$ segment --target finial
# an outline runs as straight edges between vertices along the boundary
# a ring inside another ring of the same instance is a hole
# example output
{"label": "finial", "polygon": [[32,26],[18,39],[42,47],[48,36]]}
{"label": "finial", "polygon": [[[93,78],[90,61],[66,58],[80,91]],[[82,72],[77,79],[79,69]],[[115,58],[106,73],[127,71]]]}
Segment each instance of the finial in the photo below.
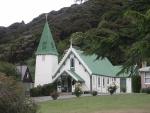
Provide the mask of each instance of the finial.
{"label": "finial", "polygon": [[70,46],[72,49],[72,37],[70,40]]}
{"label": "finial", "polygon": [[47,13],[45,14],[46,20],[47,21],[48,14]]}

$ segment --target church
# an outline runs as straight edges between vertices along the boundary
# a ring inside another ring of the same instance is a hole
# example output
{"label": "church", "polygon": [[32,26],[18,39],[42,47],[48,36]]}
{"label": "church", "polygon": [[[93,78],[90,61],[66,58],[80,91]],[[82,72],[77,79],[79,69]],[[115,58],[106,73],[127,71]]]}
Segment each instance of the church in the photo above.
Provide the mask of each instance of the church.
{"label": "church", "polygon": [[34,87],[37,87],[38,85],[42,85],[50,83],[57,83],[57,91],[60,92],[74,92],[76,83],[80,83],[82,88],[82,91],[85,92],[97,91],[99,93],[108,93],[108,86],[109,86],[113,83],[114,83],[118,86],[116,93],[126,92],[127,93],[131,93],[132,91],[131,78],[129,77],[130,73],[124,73],[117,75],[119,71],[120,71],[122,66],[115,66],[110,62],[108,58],[100,59],[96,60],[96,56],[95,54],[91,55],[85,55],[84,52],[72,46],[72,43],[70,46],[65,52],[65,53],[63,57],[59,62],[58,59],[59,55],[56,48],[54,40],[47,21],[46,21],[41,37],[36,53],[36,59],[35,76],[35,80]]}

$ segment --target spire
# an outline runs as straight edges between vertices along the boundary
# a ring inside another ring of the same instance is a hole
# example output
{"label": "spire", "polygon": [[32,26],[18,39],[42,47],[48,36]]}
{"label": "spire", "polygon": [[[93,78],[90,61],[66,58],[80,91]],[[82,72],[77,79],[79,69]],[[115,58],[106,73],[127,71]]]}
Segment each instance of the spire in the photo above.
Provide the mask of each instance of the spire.
{"label": "spire", "polygon": [[36,53],[36,55],[42,55],[40,54],[51,55],[49,54],[54,55],[58,55],[57,49],[56,48],[55,43],[53,39],[52,34],[49,27],[47,20],[47,13],[46,16],[46,21],[42,34],[39,45],[38,46]]}

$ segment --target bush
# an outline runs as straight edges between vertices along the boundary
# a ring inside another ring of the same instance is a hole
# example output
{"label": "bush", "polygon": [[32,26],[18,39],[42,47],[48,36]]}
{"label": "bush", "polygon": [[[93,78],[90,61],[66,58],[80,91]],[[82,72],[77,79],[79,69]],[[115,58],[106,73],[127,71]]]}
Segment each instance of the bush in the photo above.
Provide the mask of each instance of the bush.
{"label": "bush", "polygon": [[43,96],[47,96],[51,95],[51,94],[55,89],[56,91],[56,84],[46,84],[42,86],[38,86],[34,88],[30,89],[30,95],[33,97]]}
{"label": "bush", "polygon": [[31,99],[26,97],[25,94],[25,90],[24,92],[23,86],[22,84],[16,81],[11,77],[8,77],[0,75],[0,113],[36,113],[37,111],[37,106]]}
{"label": "bush", "polygon": [[135,93],[140,93],[141,85],[141,77],[139,76],[132,76],[132,91]]}
{"label": "bush", "polygon": [[108,90],[111,95],[114,94],[115,91],[116,93],[117,87],[115,83],[112,83],[112,85],[108,86]]}
{"label": "bush", "polygon": [[145,88],[141,89],[141,92],[144,93],[150,94],[150,86],[149,88]]}
{"label": "bush", "polygon": [[54,99],[52,100],[56,100],[59,96],[59,93],[57,91],[53,91],[51,94],[51,97]]}
{"label": "bush", "polygon": [[78,82],[75,86],[75,90],[74,95],[75,93],[76,97],[80,97],[82,94],[83,93],[81,88],[81,84],[79,83]]}
{"label": "bush", "polygon": [[97,91],[93,91],[92,94],[94,96],[95,96],[99,93]]}
{"label": "bush", "polygon": [[124,93],[126,92],[126,88],[124,87],[120,89],[122,90],[121,91]]}

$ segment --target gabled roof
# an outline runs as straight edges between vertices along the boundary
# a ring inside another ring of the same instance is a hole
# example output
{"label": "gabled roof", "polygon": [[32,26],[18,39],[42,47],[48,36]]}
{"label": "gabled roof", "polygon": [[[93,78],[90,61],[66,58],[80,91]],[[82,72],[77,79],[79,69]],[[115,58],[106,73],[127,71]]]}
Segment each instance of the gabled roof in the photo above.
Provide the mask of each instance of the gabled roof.
{"label": "gabled roof", "polygon": [[76,57],[81,63],[90,75],[98,75],[103,76],[118,77],[127,77],[130,75],[127,73],[123,73],[117,76],[117,74],[121,71],[122,67],[123,66],[113,66],[111,62],[106,58],[102,59],[97,59],[96,60],[97,56],[93,54],[94,55],[85,55],[83,52],[83,51],[78,50],[74,48],[70,47],[68,51],[63,58],[59,64],[58,67],[55,72],[53,76],[54,79],[55,77],[58,78],[56,77],[60,75],[57,75],[58,70],[61,68],[61,67],[70,54],[73,53]]}
{"label": "gabled roof", "polygon": [[139,69],[140,72],[150,72],[150,66],[146,67],[144,67]]}
{"label": "gabled roof", "polygon": [[16,67],[17,71],[21,76],[21,80],[23,80],[24,77],[27,70],[27,66],[25,65],[21,65],[23,66],[18,66]]}
{"label": "gabled roof", "polygon": [[[117,77],[116,75],[121,71],[122,67],[123,66],[113,66],[111,62],[106,58],[100,59],[102,58],[97,59],[97,55],[93,54],[94,55],[86,55],[83,53],[84,52],[76,49],[75,50],[79,55],[81,58],[89,68],[92,72],[92,74],[99,75],[108,76]],[[126,77],[130,75],[128,74],[126,74],[124,73],[118,76],[119,77]]]}
{"label": "gabled roof", "polygon": [[54,80],[54,81],[57,80],[58,77],[64,73],[66,73],[73,78],[73,79],[77,81],[84,82],[84,80],[76,73],[70,70],[66,70],[62,71],[60,74],[59,72],[59,76],[57,76]]}
{"label": "gabled roof", "polygon": [[43,54],[48,55],[49,54],[54,55],[58,55],[57,48],[56,50],[55,44],[53,39],[52,34],[49,27],[48,22],[46,21],[42,34],[38,47],[36,53],[36,55],[42,55]]}
{"label": "gabled roof", "polygon": [[21,80],[21,81],[25,82],[29,82],[27,83],[32,82],[33,82],[32,77],[27,66],[26,65],[22,65],[20,66],[16,66],[17,71],[18,73],[21,77],[20,76]]}

